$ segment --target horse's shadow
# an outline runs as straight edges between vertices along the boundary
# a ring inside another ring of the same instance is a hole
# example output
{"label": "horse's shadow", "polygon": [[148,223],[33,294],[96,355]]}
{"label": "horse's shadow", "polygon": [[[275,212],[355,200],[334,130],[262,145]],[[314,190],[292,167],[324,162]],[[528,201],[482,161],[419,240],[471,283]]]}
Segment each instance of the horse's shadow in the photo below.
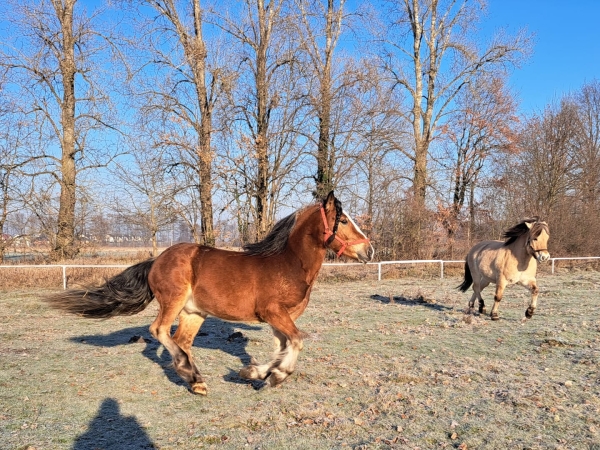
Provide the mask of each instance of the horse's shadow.
{"label": "horse's shadow", "polygon": [[[170,354],[163,347],[161,352],[161,345],[158,341],[151,337],[147,326],[124,328],[106,335],[84,335],[72,337],[71,341],[99,347],[114,347],[126,344],[144,344],[142,355],[161,366],[167,377],[172,383],[183,386],[187,386],[172,367]],[[253,326],[241,323],[232,323],[220,320],[209,316],[203,324],[193,343],[193,346],[210,350],[219,350],[239,358],[243,366],[250,363],[251,357],[246,350],[248,339],[241,330],[261,330],[263,326]],[[236,371],[230,369],[229,373],[223,377],[225,381],[243,384],[250,384],[257,389],[261,387],[257,383],[242,379],[238,375]],[[197,361],[198,366],[202,372],[202,361]],[[172,328],[172,333],[176,332],[176,324]]]}
{"label": "horse's shadow", "polygon": [[433,300],[428,299],[420,295],[414,297],[396,296],[388,295],[390,296],[386,296],[375,294],[370,296],[371,299],[378,301],[385,304],[398,304],[408,306],[420,306],[438,311],[450,310],[453,308],[442,305],[438,303]]}
{"label": "horse's shadow", "polygon": [[125,416],[121,414],[118,402],[112,398],[106,398],[102,403],[97,414],[90,423],[86,432],[77,438],[72,448],[74,450],[83,450],[92,448],[113,449],[151,449],[156,448],[156,446],[138,421],[134,416]]}

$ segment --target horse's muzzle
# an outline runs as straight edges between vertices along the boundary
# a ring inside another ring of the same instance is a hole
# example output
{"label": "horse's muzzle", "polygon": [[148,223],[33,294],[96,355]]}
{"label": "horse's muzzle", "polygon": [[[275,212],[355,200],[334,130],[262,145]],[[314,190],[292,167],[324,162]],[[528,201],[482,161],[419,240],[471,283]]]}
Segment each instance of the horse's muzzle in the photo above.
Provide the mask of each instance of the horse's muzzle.
{"label": "horse's muzzle", "polygon": [[535,252],[536,258],[540,263],[548,261],[550,258],[550,254],[547,252]]}
{"label": "horse's muzzle", "polygon": [[374,250],[373,246],[369,243],[368,248],[367,246],[366,251],[363,251],[357,252],[358,260],[363,263],[365,263],[369,262],[373,259],[374,255]]}

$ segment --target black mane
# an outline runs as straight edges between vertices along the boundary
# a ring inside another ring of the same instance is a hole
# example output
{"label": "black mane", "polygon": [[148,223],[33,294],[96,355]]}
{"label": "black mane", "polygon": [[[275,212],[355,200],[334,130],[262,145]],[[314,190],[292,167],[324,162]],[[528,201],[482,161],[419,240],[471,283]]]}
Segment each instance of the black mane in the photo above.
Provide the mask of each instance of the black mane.
{"label": "black mane", "polygon": [[249,255],[269,256],[281,253],[285,248],[287,244],[289,236],[296,223],[297,212],[295,212],[277,222],[269,232],[265,238],[259,242],[247,244],[243,246],[244,252]]}
{"label": "black mane", "polygon": [[336,211],[336,215],[334,225],[332,231],[333,234],[329,237],[325,245],[329,245],[335,238],[335,235],[337,231],[339,224],[340,219],[343,212],[341,201],[339,201],[336,197],[334,200],[334,204]]}
{"label": "black mane", "polygon": [[[291,232],[294,229],[299,211],[297,211],[282,219],[275,224],[264,239],[258,242],[244,245],[243,249],[246,254],[256,256],[270,256],[282,253],[285,249]],[[333,234],[325,245],[327,245],[333,240],[338,227],[341,215],[343,211],[341,202],[336,197],[334,203],[336,210],[336,216],[333,228]],[[326,200],[323,200],[323,206],[324,208]]]}
{"label": "black mane", "polygon": [[[504,245],[506,246],[511,244],[516,241],[520,237],[529,233],[530,233],[531,238],[535,239],[544,229],[549,235],[549,230],[547,224],[539,220],[538,216],[526,219],[505,231],[502,236],[505,240]],[[526,225],[531,223],[531,228]]]}

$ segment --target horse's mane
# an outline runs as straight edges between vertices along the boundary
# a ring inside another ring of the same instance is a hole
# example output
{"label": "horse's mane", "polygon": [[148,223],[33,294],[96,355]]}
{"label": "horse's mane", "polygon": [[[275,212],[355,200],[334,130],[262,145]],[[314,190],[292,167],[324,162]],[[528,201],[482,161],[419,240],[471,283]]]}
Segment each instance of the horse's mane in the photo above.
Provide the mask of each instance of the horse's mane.
{"label": "horse's mane", "polygon": [[[547,224],[539,220],[537,216],[531,218],[525,219],[519,223],[504,232],[502,236],[505,240],[504,245],[506,246],[511,244],[516,241],[520,237],[529,233],[530,233],[531,238],[535,239],[544,229],[548,235],[549,233],[549,229]],[[531,223],[531,229],[526,225]]]}
{"label": "horse's mane", "polygon": [[[310,207],[310,205],[278,221],[269,232],[265,238],[259,242],[247,244],[243,246],[244,252],[249,255],[260,256],[270,256],[282,253],[286,248],[289,236],[296,224],[298,215]],[[339,200],[335,198],[336,217],[334,226],[332,232],[336,232],[342,212],[342,206]],[[333,234],[330,239],[334,238]]]}
{"label": "horse's mane", "polygon": [[334,200],[334,204],[336,211],[336,215],[334,225],[332,230],[332,234],[328,239],[325,245],[329,245],[335,238],[335,235],[337,231],[339,224],[340,219],[343,211],[341,202],[336,198]]}
{"label": "horse's mane", "polygon": [[269,256],[281,253],[285,248],[287,244],[289,236],[295,226],[298,212],[295,212],[277,222],[269,232],[264,239],[258,242],[244,245],[243,249],[246,254],[251,255]]}

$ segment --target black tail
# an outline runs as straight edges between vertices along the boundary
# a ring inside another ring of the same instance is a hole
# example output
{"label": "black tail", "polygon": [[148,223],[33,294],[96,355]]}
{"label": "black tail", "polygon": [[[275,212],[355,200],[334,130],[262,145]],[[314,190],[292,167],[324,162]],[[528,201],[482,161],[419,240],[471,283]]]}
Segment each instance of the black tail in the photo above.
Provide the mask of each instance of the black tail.
{"label": "black tail", "polygon": [[149,259],[128,268],[119,274],[107,280],[102,286],[85,289],[74,289],[51,295],[41,299],[54,308],[85,317],[92,318],[107,318],[122,315],[133,315],[144,310],[154,297],[148,283],[148,275],[155,259]]}
{"label": "black tail", "polygon": [[472,275],[467,261],[465,261],[465,266],[464,281],[456,288],[463,292],[466,292],[473,282]]}

